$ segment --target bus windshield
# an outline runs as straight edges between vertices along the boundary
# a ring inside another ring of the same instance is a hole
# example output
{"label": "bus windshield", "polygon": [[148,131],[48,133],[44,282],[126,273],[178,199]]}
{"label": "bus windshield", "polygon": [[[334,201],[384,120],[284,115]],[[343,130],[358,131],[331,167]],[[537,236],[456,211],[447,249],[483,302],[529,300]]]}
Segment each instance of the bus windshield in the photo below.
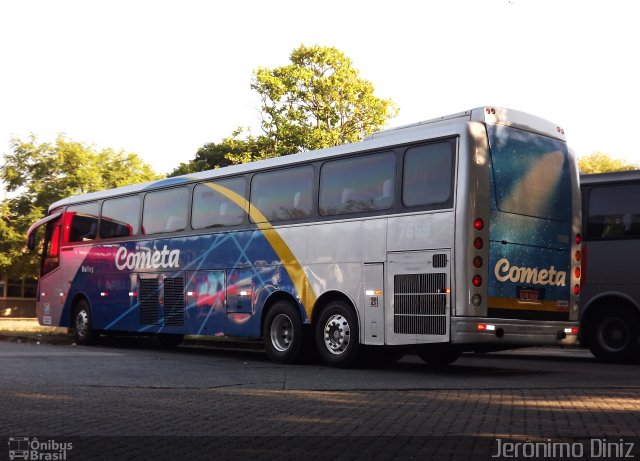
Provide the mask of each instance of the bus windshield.
{"label": "bus windshield", "polygon": [[571,217],[571,182],[567,147],[564,142],[545,136],[513,128],[496,125],[487,125],[490,148],[490,153],[495,183],[494,191],[497,207],[500,211],[558,221],[565,221]]}

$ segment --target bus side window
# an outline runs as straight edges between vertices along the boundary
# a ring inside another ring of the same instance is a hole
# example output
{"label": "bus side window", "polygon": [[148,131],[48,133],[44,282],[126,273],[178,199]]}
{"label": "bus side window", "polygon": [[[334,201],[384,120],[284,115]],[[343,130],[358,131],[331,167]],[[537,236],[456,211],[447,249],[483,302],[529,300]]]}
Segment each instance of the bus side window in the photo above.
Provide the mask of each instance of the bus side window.
{"label": "bus side window", "polygon": [[100,238],[121,238],[136,235],[140,227],[140,200],[139,196],[131,196],[107,200],[103,203],[100,226]]}
{"label": "bus side window", "polygon": [[99,208],[99,204],[95,202],[86,204],[71,206],[67,208],[66,213],[65,222],[69,227],[66,233],[66,239],[65,243],[93,241],[97,237]]}
{"label": "bus side window", "polygon": [[177,188],[147,193],[144,199],[143,218],[143,227],[146,234],[151,234],[184,230],[187,225],[187,214],[189,207],[189,190],[184,187]]}
{"label": "bus side window", "polygon": [[218,191],[215,187],[220,187],[227,194],[231,195],[236,194],[244,199],[245,195],[246,183],[244,178],[240,177],[199,184],[194,188],[191,223],[194,229],[199,229],[238,225],[243,223],[245,219],[245,210],[228,196]]}
{"label": "bus side window", "polygon": [[266,220],[285,220],[305,218],[311,215],[313,206],[312,205],[314,169],[309,165],[274,171],[259,173],[253,177],[251,191],[251,204],[255,204],[256,208],[263,214]]}
{"label": "bus side window", "polygon": [[451,197],[452,160],[453,158],[451,144],[447,142],[439,143],[414,147],[408,149],[405,155],[403,181],[403,205],[408,206],[422,206],[443,204],[449,201]]}
{"label": "bus side window", "polygon": [[322,165],[320,177],[320,214],[324,216],[383,210],[392,207],[394,199],[396,155],[391,152],[382,152],[356,157],[327,161]]}
{"label": "bus side window", "polygon": [[587,231],[589,237],[610,239],[636,237],[640,237],[640,204],[636,201],[631,201],[627,198],[640,196],[640,184],[625,184],[597,187],[592,188],[588,195],[589,200],[588,204]]}

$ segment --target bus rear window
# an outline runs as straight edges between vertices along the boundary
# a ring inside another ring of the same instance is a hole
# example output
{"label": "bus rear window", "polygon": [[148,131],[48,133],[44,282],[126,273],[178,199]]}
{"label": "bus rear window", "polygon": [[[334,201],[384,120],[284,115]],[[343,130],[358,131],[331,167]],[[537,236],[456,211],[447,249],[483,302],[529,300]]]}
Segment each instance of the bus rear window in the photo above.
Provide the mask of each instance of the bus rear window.
{"label": "bus rear window", "polygon": [[541,135],[503,126],[487,125],[489,138],[491,159],[494,179],[493,186],[498,210],[505,212],[560,221],[568,221],[571,217],[571,185],[568,152],[564,142]]}

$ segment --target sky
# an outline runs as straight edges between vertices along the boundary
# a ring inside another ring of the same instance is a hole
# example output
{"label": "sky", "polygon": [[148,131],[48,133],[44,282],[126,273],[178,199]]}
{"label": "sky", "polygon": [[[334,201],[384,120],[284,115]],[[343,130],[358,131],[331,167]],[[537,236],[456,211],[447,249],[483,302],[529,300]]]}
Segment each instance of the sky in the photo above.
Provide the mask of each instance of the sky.
{"label": "sky", "polygon": [[258,133],[260,100],[250,87],[252,71],[258,67],[274,68],[288,64],[290,52],[301,44],[336,47],[347,55],[363,77],[373,83],[377,97],[392,99],[401,110],[388,126],[398,126],[486,105],[506,107],[536,114],[564,128],[568,142],[579,157],[599,151],[614,157],[640,163],[640,151],[635,142],[640,95],[640,37],[635,2],[616,0],[485,0],[361,1],[325,0],[321,2],[237,0],[226,2],[184,0],[176,1],[111,0],[103,3],[84,0],[22,0],[0,2],[0,154],[11,153],[10,139],[35,134],[41,142],[52,142],[58,134],[99,148],[112,148],[137,153],[159,173],[166,173],[194,157],[198,148],[209,142],[219,142],[239,126],[253,127]]}

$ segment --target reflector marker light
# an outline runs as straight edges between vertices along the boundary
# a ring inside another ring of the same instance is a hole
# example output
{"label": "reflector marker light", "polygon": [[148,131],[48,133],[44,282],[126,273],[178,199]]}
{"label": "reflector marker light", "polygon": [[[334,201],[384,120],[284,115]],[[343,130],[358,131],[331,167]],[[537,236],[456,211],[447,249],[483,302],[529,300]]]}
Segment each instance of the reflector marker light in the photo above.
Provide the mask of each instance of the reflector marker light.
{"label": "reflector marker light", "polygon": [[134,291],[133,292],[129,292],[128,295],[131,297],[137,297],[138,295],[138,293]]}
{"label": "reflector marker light", "polygon": [[483,264],[483,261],[481,257],[479,256],[475,256],[473,260],[473,266],[477,268],[481,268]]}
{"label": "reflector marker light", "polygon": [[365,293],[365,295],[370,296],[378,296],[382,295],[382,290],[366,290]]}
{"label": "reflector marker light", "polygon": [[574,335],[578,334],[578,328],[576,327],[572,327],[574,328],[565,328],[564,331],[566,334],[570,334]]}
{"label": "reflector marker light", "polygon": [[576,234],[575,240],[576,244],[580,245],[581,243],[581,234]]}
{"label": "reflector marker light", "polygon": [[494,331],[496,330],[496,326],[492,324],[477,323],[476,328],[479,331]]}
{"label": "reflector marker light", "polygon": [[100,292],[100,296],[102,297],[106,297],[108,296],[108,292]]}
{"label": "reflector marker light", "polygon": [[196,291],[188,291],[187,294],[187,296],[198,296],[198,292]]}
{"label": "reflector marker light", "polygon": [[251,291],[249,290],[243,290],[239,292],[239,295],[242,296],[249,296],[251,295]]}

